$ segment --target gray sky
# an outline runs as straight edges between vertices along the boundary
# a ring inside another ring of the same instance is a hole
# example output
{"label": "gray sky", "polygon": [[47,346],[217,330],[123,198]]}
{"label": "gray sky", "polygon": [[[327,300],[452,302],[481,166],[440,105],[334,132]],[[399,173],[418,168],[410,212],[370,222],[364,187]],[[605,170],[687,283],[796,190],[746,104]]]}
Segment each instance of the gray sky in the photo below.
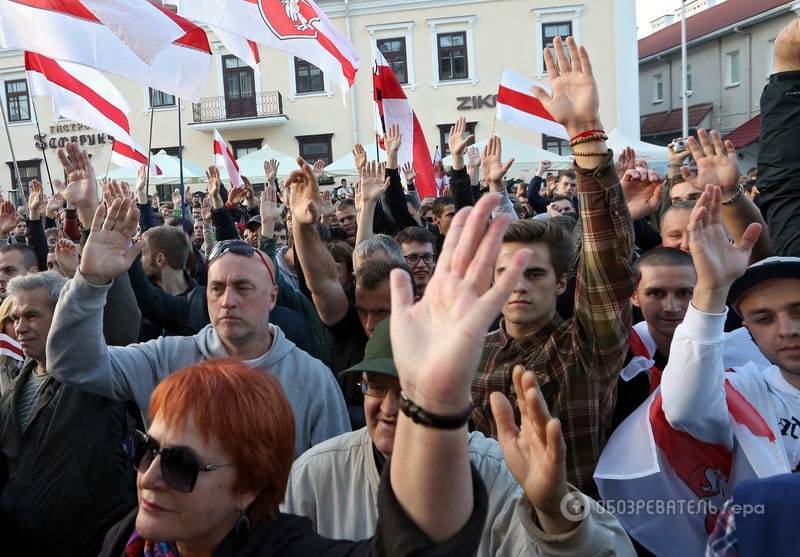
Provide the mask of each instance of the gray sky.
{"label": "gray sky", "polygon": [[650,34],[650,30],[649,21],[658,17],[666,13],[669,13],[680,7],[680,0],[636,0],[637,12],[637,20],[638,36],[641,37]]}

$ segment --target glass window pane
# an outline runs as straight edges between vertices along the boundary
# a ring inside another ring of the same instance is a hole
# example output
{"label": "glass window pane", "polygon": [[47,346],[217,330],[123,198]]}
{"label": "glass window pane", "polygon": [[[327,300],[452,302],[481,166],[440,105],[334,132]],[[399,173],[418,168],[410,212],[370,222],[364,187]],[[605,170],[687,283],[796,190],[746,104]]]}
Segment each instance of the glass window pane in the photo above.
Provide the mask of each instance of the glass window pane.
{"label": "glass window pane", "polygon": [[452,46],[452,39],[450,35],[440,35],[439,37],[439,41],[440,47],[448,47]]}

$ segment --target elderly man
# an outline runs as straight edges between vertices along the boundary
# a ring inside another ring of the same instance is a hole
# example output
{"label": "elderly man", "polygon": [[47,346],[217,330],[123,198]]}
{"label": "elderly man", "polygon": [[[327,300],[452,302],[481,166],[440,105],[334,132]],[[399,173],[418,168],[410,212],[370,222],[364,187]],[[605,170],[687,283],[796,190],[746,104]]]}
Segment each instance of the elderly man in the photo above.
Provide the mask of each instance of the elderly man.
{"label": "elderly man", "polygon": [[[128,414],[124,403],[64,385],[50,374],[45,348],[49,335],[55,306],[66,279],[53,271],[16,277],[8,283],[14,328],[26,358],[19,376],[3,400],[0,412],[0,459],[2,466],[0,501],[0,529],[5,547],[25,547],[28,554],[54,556],[97,555],[107,530],[136,504],[134,475],[127,463],[123,448],[124,440],[135,424]],[[83,338],[74,336],[73,345]]]}
{"label": "elderly man", "polygon": [[[295,462],[289,481],[283,511],[308,517],[320,535],[341,539],[366,539],[374,534],[378,516],[376,498],[381,471],[391,457],[395,440],[395,431],[400,410],[400,382],[393,358],[388,318],[377,326],[367,345],[364,360],[343,373],[360,377],[367,423],[365,428],[334,438],[309,450]],[[474,431],[469,437],[470,460],[482,477],[489,493],[489,508],[478,552],[482,556],[535,554],[596,555],[602,548],[617,555],[634,555],[633,549],[622,527],[610,513],[598,512],[597,503],[566,485],[563,457],[560,465],[539,473],[538,485],[521,489],[518,480],[524,485],[528,473],[519,473],[519,453],[506,436],[500,444]],[[547,513],[540,501],[551,499],[562,502],[562,492],[571,494],[587,514],[580,523],[567,521],[563,528],[539,518]],[[494,405],[501,421],[512,420],[508,403]],[[541,409],[541,400],[529,402],[527,415],[532,419]],[[533,423],[523,423],[523,436]],[[521,387],[522,376],[517,374],[517,388]]]}
{"label": "elderly man", "polygon": [[[345,405],[333,375],[327,367],[289,342],[280,328],[269,324],[269,313],[275,305],[277,293],[272,264],[263,253],[238,240],[219,242],[210,255],[207,294],[210,323],[192,337],[163,337],[148,343],[116,348],[107,347],[101,335],[101,314],[110,282],[128,269],[141,247],[127,247],[138,223],[138,210],[129,199],[116,199],[108,210],[98,206],[77,275],[65,288],[56,310],[52,334],[48,342],[48,355],[53,375],[66,384],[118,400],[133,400],[146,415],[151,392],[163,377],[198,360],[224,356],[238,358],[273,374],[279,380],[292,407],[296,423],[296,454],[323,440],[349,430]],[[74,350],[75,339],[80,339],[82,349]]]}

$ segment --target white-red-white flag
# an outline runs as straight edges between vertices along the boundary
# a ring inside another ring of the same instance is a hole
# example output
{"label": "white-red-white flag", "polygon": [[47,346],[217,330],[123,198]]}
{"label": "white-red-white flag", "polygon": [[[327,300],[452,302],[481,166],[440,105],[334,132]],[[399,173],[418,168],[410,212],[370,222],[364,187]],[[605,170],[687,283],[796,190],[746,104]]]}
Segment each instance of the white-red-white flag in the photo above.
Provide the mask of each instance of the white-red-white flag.
{"label": "white-red-white flag", "polygon": [[501,82],[499,87],[496,105],[496,113],[497,119],[541,133],[567,140],[571,139],[564,126],[555,120],[551,114],[545,109],[541,102],[532,95],[531,88],[535,83],[524,76],[504,69],[501,75]]}
{"label": "white-red-white flag", "polygon": [[[51,58],[83,65],[120,76],[165,92],[195,101],[200,98],[210,75],[211,49],[203,29],[159,6],[154,6],[162,25],[170,29],[180,28],[183,34],[157,53],[150,64],[142,60],[107,26],[79,0],[1,0],[0,5],[0,46],[34,52]],[[133,31],[145,36],[146,25],[132,20]]]}
{"label": "white-red-white flag", "polygon": [[[122,167],[137,170],[142,166],[148,165],[148,157],[144,149],[134,142],[128,144],[115,138],[112,147],[110,161]],[[150,176],[159,176],[163,174],[162,170],[155,162],[151,156],[149,160]]]}
{"label": "white-red-white flag", "polygon": [[261,56],[258,44],[251,40],[246,39],[238,35],[210,25],[211,30],[231,53],[251,67],[254,71],[256,83],[260,85],[260,68]]}
{"label": "white-red-white flag", "polygon": [[234,156],[232,151],[219,132],[215,128],[214,133],[213,146],[214,164],[225,168],[228,174],[232,188],[239,187],[242,183],[239,166]]}
{"label": "white-red-white flag", "polygon": [[[77,64],[55,60],[32,52],[25,52],[24,56],[26,72],[31,95],[50,97],[54,114],[61,116],[99,130],[114,138],[114,147],[112,151],[112,160],[123,166],[134,168],[146,163],[147,158],[136,145],[131,136],[128,115],[130,111],[128,103],[116,87],[97,70]],[[151,166],[151,173],[160,174],[161,170]],[[127,155],[114,156],[117,151]],[[133,156],[138,149],[139,155]]]}
{"label": "white-red-white flag", "polygon": [[338,83],[344,93],[353,85],[360,61],[357,51],[350,41],[329,19],[313,0],[181,0],[178,10],[182,16],[240,36],[260,44],[281,50],[315,65],[322,70],[326,77]]}
{"label": "white-red-white flag", "polygon": [[416,172],[414,185],[421,199],[430,196],[436,196],[436,185],[430,153],[424,134],[414,111],[392,69],[380,51],[375,49],[373,53],[374,59],[373,81],[375,126],[376,133],[381,144],[386,130],[392,126],[398,126],[403,138],[398,154],[398,162],[401,167],[407,163],[412,163]]}
{"label": "white-red-white flag", "polygon": [[25,358],[21,344],[15,339],[6,334],[0,333],[0,356],[6,356],[18,361],[23,361]]}

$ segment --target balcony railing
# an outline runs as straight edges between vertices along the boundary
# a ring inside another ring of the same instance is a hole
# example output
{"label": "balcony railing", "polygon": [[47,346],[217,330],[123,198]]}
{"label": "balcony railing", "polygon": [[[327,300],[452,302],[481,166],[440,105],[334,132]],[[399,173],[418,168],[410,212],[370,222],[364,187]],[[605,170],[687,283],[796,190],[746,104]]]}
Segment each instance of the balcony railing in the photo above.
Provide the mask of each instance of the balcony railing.
{"label": "balcony railing", "polygon": [[251,99],[238,99],[234,102],[226,102],[226,97],[202,97],[198,103],[193,103],[193,122],[197,124],[228,121],[284,116],[280,91],[263,91],[258,93]]}

